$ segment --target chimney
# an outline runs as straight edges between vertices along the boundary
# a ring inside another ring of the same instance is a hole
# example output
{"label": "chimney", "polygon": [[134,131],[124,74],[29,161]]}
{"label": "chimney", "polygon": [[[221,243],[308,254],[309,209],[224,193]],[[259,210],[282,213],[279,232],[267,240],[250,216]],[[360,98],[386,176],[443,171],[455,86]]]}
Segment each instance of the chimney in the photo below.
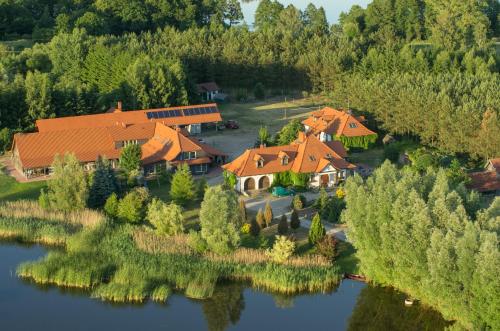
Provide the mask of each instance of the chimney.
{"label": "chimney", "polygon": [[122,101],[118,101],[117,104],[116,110],[117,112],[121,112],[122,110]]}
{"label": "chimney", "polygon": [[260,149],[262,149],[266,147],[266,144],[260,144]]}

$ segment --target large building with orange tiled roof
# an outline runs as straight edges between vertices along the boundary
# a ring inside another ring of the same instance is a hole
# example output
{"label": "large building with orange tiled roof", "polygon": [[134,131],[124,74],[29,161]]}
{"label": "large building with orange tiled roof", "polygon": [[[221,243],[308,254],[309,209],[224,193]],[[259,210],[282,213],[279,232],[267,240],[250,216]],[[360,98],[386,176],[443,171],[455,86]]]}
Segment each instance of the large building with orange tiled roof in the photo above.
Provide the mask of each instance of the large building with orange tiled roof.
{"label": "large building with orange tiled roof", "polygon": [[99,156],[108,158],[113,166],[117,166],[122,148],[129,144],[137,144],[141,146],[142,154],[142,164],[145,175],[153,174],[161,167],[169,169],[186,162],[194,173],[205,173],[213,163],[222,163],[225,159],[224,153],[191,137],[189,131],[199,132],[202,124],[218,122],[222,120],[219,112],[215,104],[184,107],[122,112],[120,107],[104,114],[88,115],[42,120],[37,121],[38,132],[30,133],[20,133],[15,135],[12,150],[13,162],[17,170],[29,178],[51,174],[51,165],[55,156],[67,153],[73,153],[85,167],[90,170]]}
{"label": "large building with orange tiled roof", "polygon": [[363,123],[365,120],[363,116],[356,117],[349,112],[337,110],[329,107],[326,107],[321,110],[312,113],[311,116],[304,120],[302,123],[305,127],[306,132],[314,134],[322,141],[326,141],[341,140],[356,137],[373,137],[376,139],[377,134],[366,127]]}
{"label": "large building with orange tiled roof", "polygon": [[299,174],[309,174],[309,187],[332,187],[344,180],[353,172],[356,166],[348,162],[344,158],[348,154],[340,141],[321,142],[315,135],[310,135],[300,132],[297,140],[291,144],[283,146],[263,147],[247,150],[232,162],[222,166],[225,170],[235,175],[237,179],[236,190],[240,192],[265,189],[270,187],[276,174],[288,171]]}

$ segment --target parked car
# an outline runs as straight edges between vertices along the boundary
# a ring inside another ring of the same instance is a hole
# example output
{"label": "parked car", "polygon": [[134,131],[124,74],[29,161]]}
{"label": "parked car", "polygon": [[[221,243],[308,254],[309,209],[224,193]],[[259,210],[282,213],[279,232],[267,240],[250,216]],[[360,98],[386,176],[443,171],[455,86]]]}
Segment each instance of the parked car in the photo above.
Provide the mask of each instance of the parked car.
{"label": "parked car", "polygon": [[287,188],[279,186],[277,186],[273,188],[272,193],[273,196],[278,197],[293,196],[295,195],[295,191],[291,188]]}
{"label": "parked car", "polygon": [[229,120],[225,123],[225,127],[228,129],[239,129],[239,123],[238,125],[237,121],[233,120]]}

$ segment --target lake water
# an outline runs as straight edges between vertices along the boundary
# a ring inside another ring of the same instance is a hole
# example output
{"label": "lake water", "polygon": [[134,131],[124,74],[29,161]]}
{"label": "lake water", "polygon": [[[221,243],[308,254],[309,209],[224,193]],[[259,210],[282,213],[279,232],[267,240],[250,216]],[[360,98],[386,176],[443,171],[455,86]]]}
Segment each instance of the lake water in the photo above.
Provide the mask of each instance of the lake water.
{"label": "lake water", "polygon": [[143,305],[113,305],[90,298],[87,293],[64,290],[54,287],[41,287],[16,277],[15,270],[20,262],[37,259],[45,255],[46,250],[38,246],[27,247],[14,244],[0,244],[0,330],[169,330],[353,330],[443,330],[445,324],[438,313],[416,306],[408,308],[403,305],[403,295],[392,290],[369,286],[362,283],[344,280],[337,290],[330,294],[304,295],[293,297],[279,296],[252,290],[242,284],[230,284],[220,285],[211,299],[202,301],[188,299],[179,294],[171,296],[165,304],[147,303]]}
{"label": "lake water", "polygon": [[[333,24],[338,22],[339,15],[343,12],[348,12],[353,5],[359,5],[365,8],[373,0],[277,0],[285,6],[292,4],[300,10],[304,10],[310,2],[318,7],[322,6],[325,10],[329,23]],[[260,0],[249,0],[245,1],[240,1],[244,17],[247,24],[252,25],[254,21],[254,14]]]}

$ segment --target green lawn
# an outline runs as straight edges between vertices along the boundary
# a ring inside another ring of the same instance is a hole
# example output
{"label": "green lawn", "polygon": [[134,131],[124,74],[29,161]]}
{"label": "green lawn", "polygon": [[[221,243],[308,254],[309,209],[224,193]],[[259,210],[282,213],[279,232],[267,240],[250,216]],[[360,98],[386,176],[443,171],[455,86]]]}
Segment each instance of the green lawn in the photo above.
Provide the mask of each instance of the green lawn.
{"label": "green lawn", "polygon": [[379,147],[373,147],[369,149],[361,152],[352,153],[348,153],[348,160],[355,164],[360,164],[358,163],[366,164],[374,168],[379,166],[383,162],[384,158],[384,153],[383,148]]}
{"label": "green lawn", "polygon": [[247,132],[253,132],[264,124],[272,134],[280,129],[292,119],[303,119],[307,117],[311,111],[317,110],[320,106],[324,105],[324,100],[320,98],[316,97],[314,98],[295,99],[284,101],[285,100],[272,99],[259,102],[239,103],[230,103],[218,105],[222,115],[225,120],[235,120],[239,122],[240,126],[240,131]]}
{"label": "green lawn", "polygon": [[46,187],[46,181],[40,181],[25,183],[19,183],[13,178],[7,175],[0,171],[0,201],[9,201],[23,199],[37,199],[39,195],[40,189]]}

